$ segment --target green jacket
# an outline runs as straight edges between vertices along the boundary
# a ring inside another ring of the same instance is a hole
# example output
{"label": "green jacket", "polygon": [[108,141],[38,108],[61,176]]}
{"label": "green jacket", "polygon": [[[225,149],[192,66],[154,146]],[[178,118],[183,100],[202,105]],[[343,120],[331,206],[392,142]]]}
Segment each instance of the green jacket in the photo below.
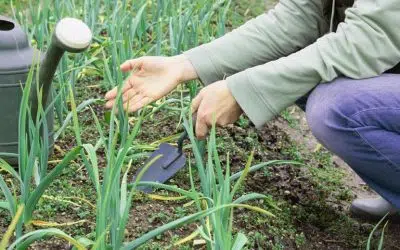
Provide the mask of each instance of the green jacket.
{"label": "green jacket", "polygon": [[[261,126],[320,83],[329,82],[340,76],[346,76],[355,79],[367,78],[379,75],[395,67],[400,61],[400,0],[356,0],[354,4],[345,10],[345,20],[336,27],[342,6],[335,6],[335,15],[331,23],[332,0],[281,0],[274,9],[265,14],[261,15],[226,35],[209,43],[185,52],[195,68],[202,82],[206,85],[226,78],[230,90],[243,110],[257,127]],[[335,2],[354,2],[344,0]]]}

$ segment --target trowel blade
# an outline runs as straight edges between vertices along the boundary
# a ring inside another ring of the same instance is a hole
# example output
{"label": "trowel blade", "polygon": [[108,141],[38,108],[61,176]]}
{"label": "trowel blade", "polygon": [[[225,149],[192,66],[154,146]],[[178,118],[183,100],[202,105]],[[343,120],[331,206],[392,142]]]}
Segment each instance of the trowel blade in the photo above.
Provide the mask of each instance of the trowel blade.
{"label": "trowel blade", "polygon": [[[144,165],[145,166],[150,161],[156,157],[162,155],[159,159],[154,162],[147,170],[142,177],[140,181],[146,181],[153,182],[164,183],[171,178],[181,169],[185,166],[186,158],[184,154],[180,154],[177,148],[169,144],[164,143],[160,145],[158,150],[154,151]],[[153,189],[150,187],[140,187],[136,188],[146,193],[150,193]],[[134,177],[133,181],[135,181],[137,176],[143,168],[140,168],[136,173]]]}

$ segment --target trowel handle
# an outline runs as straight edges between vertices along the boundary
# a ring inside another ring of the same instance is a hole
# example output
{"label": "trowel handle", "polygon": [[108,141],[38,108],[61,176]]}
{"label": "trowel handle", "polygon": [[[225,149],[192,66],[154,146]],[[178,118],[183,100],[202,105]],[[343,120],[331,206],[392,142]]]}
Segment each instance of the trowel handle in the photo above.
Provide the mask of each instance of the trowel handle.
{"label": "trowel handle", "polygon": [[[186,129],[185,130],[181,135],[178,140],[177,145],[178,143],[178,149],[179,153],[182,153],[183,148],[183,144],[185,140],[189,139],[188,133]],[[196,114],[193,114],[192,117],[193,127],[195,130],[196,124],[197,117]]]}

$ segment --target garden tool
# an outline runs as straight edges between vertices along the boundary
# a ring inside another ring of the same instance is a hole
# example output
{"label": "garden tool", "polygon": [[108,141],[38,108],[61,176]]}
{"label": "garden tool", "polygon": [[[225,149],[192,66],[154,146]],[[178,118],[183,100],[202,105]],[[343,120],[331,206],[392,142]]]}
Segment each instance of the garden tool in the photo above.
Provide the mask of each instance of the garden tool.
{"label": "garden tool", "polygon": [[[88,26],[79,20],[72,18],[67,18],[63,19],[57,24],[47,53],[43,56],[35,49],[29,46],[28,37],[20,26],[14,21],[6,17],[0,16],[0,115],[4,121],[0,123],[0,153],[5,153],[9,155],[18,155],[18,134],[19,112],[22,95],[21,86],[23,87],[27,79],[31,67],[40,64],[38,82],[33,81],[31,88],[29,101],[32,117],[35,120],[38,110],[39,103],[43,103],[43,110],[50,110],[46,115],[48,131],[41,134],[48,134],[49,148],[52,149],[54,143],[53,134],[54,115],[53,108],[48,106],[52,103],[52,96],[51,83],[58,65],[65,51],[76,53],[81,52],[88,48],[92,39],[92,34]],[[18,163],[17,157],[5,157],[4,159],[14,166]],[[37,90],[42,89],[41,101],[38,99]]]}
{"label": "garden tool", "polygon": [[[146,171],[140,180],[141,181],[164,183],[171,178],[181,169],[185,166],[186,161],[186,157],[183,151],[183,145],[185,140],[189,139],[187,129],[182,133],[177,142],[177,147],[172,146],[172,145],[165,143],[160,144],[159,149],[153,152],[149,158],[144,165],[145,166],[156,157],[161,155],[161,157],[154,162]],[[150,187],[139,186],[138,189],[146,193],[150,193],[153,189]],[[140,168],[136,173],[134,177],[133,181],[135,181],[137,176],[143,168]],[[193,127],[195,127],[195,115],[193,115]]]}

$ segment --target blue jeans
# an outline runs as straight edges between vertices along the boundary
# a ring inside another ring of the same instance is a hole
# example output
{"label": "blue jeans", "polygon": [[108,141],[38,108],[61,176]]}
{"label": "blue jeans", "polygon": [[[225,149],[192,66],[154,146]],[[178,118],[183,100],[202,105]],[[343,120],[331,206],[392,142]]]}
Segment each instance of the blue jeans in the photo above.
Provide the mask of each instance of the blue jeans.
{"label": "blue jeans", "polygon": [[318,85],[309,95],[306,105],[306,114],[309,125],[314,135],[326,148],[340,157],[373,189],[400,210],[400,75],[390,74],[384,74],[378,77],[360,80],[354,80],[346,78],[339,78],[332,82]]}

